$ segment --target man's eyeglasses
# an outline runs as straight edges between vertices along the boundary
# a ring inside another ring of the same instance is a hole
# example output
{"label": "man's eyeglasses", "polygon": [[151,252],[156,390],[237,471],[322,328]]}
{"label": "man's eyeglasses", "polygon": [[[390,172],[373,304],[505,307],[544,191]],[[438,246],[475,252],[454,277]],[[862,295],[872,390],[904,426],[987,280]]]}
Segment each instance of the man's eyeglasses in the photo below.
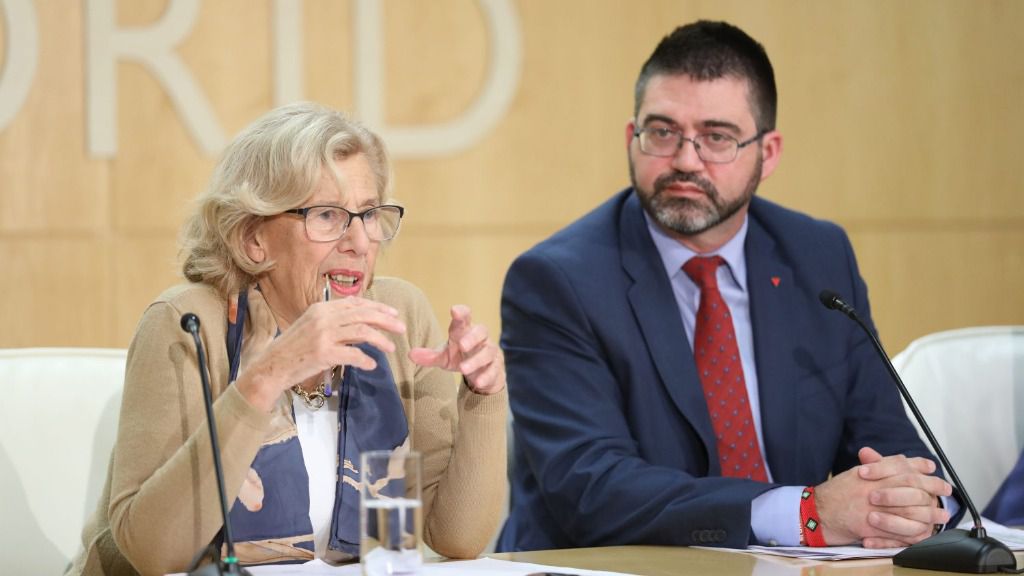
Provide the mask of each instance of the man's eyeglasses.
{"label": "man's eyeglasses", "polygon": [[404,214],[404,208],[396,205],[384,205],[375,207],[356,213],[337,206],[321,205],[287,210],[283,213],[299,215],[303,217],[307,237],[313,242],[330,242],[338,240],[345,234],[353,220],[357,218],[362,220],[368,238],[372,241],[386,241],[395,237],[398,231],[401,219]]}
{"label": "man's eyeglasses", "polygon": [[750,139],[740,142],[731,136],[720,132],[707,132],[699,134],[693,138],[686,137],[677,129],[658,124],[651,124],[635,131],[633,136],[639,140],[640,149],[644,154],[661,157],[670,157],[675,156],[687,141],[692,142],[699,158],[706,163],[729,163],[735,160],[738,155],[740,149],[762,138],[768,131],[762,130]]}

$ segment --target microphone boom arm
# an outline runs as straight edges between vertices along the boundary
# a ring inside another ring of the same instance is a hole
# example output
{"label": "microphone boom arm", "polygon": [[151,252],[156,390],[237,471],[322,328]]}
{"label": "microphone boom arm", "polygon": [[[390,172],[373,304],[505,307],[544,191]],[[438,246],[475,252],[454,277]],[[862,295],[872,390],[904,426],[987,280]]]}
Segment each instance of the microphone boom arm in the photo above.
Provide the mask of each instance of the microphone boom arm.
{"label": "microphone boom arm", "polygon": [[218,499],[221,509],[223,521],[224,542],[226,547],[226,556],[221,560],[219,550],[214,550],[214,563],[189,573],[194,576],[220,575],[226,573],[246,576],[251,573],[238,565],[238,560],[235,554],[228,507],[216,425],[213,411],[211,386],[209,381],[208,366],[199,333],[200,320],[194,313],[185,313],[181,319],[181,328],[192,335],[197,351],[198,367],[203,388],[204,401],[213,457],[214,467],[218,488]]}
{"label": "microphone boom arm", "polygon": [[870,328],[856,313],[853,308],[836,296],[835,299],[836,309],[844,313],[856,322],[868,336],[877,351],[882,358],[885,366],[896,385],[902,397],[908,405],[916,420],[920,425],[932,448],[956,487],[960,489],[962,497],[970,512],[974,525],[973,533],[980,537],[986,537],[986,531],[981,521],[981,517],[968,494],[962,489],[963,485],[950,462],[919,409],[892,363],[880,342]]}
{"label": "microphone boom arm", "polygon": [[837,293],[823,289],[818,298],[826,308],[840,311],[855,321],[868,336],[921,428],[942,465],[949,474],[951,482],[958,490],[971,515],[974,526],[969,532],[961,529],[947,530],[908,547],[894,556],[893,561],[895,565],[920,569],[975,573],[988,573],[1000,571],[1012,571],[1016,569],[1016,559],[1007,546],[994,538],[988,537],[981,518],[966,489],[917,406],[874,332]]}

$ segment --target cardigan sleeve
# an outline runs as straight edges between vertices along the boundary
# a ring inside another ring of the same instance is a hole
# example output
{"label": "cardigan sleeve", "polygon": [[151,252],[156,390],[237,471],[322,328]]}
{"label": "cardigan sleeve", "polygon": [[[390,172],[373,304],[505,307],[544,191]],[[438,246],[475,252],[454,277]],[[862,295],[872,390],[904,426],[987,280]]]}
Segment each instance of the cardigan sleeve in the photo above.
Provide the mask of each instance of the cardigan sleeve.
{"label": "cardigan sleeve", "polygon": [[472,558],[482,552],[496,531],[502,515],[507,488],[506,465],[506,423],[508,407],[507,389],[492,395],[478,395],[462,384],[461,376],[436,368],[418,367],[408,359],[408,351],[414,347],[436,348],[446,342],[447,334],[439,325],[425,296],[418,288],[404,281],[392,278],[380,278],[375,281],[372,297],[398,308],[407,325],[407,333],[396,338],[396,351],[388,357],[405,404],[414,448],[423,455],[424,540],[433,550],[445,556],[455,558]]}
{"label": "cardigan sleeve", "polygon": [[[193,340],[178,327],[181,311],[173,302],[161,301],[149,306],[140,322],[128,354],[121,414],[111,473],[109,512],[111,532],[119,550],[141,574],[161,574],[186,570],[194,555],[213,540],[222,523],[201,385]],[[214,402],[228,501],[233,501],[259,448],[270,416],[250,406],[233,385],[227,385],[223,332],[213,320],[215,313],[224,314],[223,310],[211,305],[204,316],[203,339],[209,354]]]}

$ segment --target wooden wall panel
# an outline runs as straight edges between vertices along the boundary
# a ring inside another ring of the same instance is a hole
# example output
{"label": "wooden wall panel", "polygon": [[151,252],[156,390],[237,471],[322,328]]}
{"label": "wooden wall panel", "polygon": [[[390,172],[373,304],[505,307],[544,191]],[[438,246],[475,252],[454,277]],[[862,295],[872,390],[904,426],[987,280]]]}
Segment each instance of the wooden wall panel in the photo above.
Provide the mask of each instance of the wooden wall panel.
{"label": "wooden wall panel", "polygon": [[400,43],[387,43],[385,47],[387,76],[385,104],[389,121],[405,125],[440,122],[459,116],[474,98],[486,72],[488,53],[488,40],[484,21],[474,0],[448,0],[443,5],[444,9],[439,10],[438,5],[417,0],[395,0],[384,3],[385,26],[384,31],[387,38],[401,39]]}
{"label": "wooden wall panel", "polygon": [[131,63],[120,65],[118,149],[116,160],[110,161],[110,190],[113,225],[119,233],[161,230],[165,234],[173,236],[182,223],[188,204],[204,187],[214,163],[204,158],[194,145],[167,95],[140,66]]}
{"label": "wooden wall panel", "polygon": [[310,100],[351,112],[353,100],[353,77],[354,71],[352,42],[353,38],[353,20],[350,3],[333,0],[308,0],[305,4],[303,49],[306,74],[304,92]]}
{"label": "wooden wall panel", "polygon": [[1024,217],[1024,203],[1010,190],[1021,190],[1024,179],[1013,167],[1017,146],[1007,136],[1024,128],[1021,106],[1023,65],[1008,57],[1024,44],[1021,33],[1003,23],[1024,17],[1024,4],[1008,2],[809,3],[797,17],[799,33],[768,49],[775,54],[780,86],[780,113],[787,149],[774,183],[788,190],[779,197],[808,211],[838,220],[887,220],[893,218],[922,218],[931,220]]}
{"label": "wooden wall panel", "polygon": [[[147,69],[133,62],[119,64],[118,104],[119,108],[118,154],[113,162],[111,190],[114,204],[115,226],[121,231],[162,230],[173,236],[181,224],[187,203],[205,187],[215,160],[206,156],[195,144],[169,94]],[[270,13],[268,1],[218,0],[204,2],[193,30],[177,52],[210,104],[228,140],[249,122],[272,106],[271,81]],[[119,23],[124,26],[152,26],[165,2],[150,0],[144,2],[123,3]]]}
{"label": "wooden wall panel", "polygon": [[861,271],[868,283],[872,309],[883,343],[891,354],[897,353],[911,340],[927,333],[974,325],[1021,324],[1021,289],[1024,285],[1024,230],[1020,223],[1013,226],[923,226],[906,223],[891,228],[873,227],[853,227],[851,234]]}
{"label": "wooden wall panel", "polygon": [[[764,196],[848,227],[871,291],[876,321],[891,352],[932,330],[982,323],[1024,323],[1022,257],[1024,174],[1019,168],[1024,109],[1024,41],[1024,4],[1016,0],[865,0],[651,0],[634,4],[613,0],[513,0],[521,49],[517,89],[500,121],[467,150],[431,158],[395,156],[396,195],[409,208],[402,234],[380,264],[381,272],[405,277],[424,288],[443,320],[451,303],[469,303],[497,335],[500,286],[511,258],[628,184],[623,126],[632,114],[632,88],[638,68],[659,38],[681,23],[698,18],[731,19],[765,44],[776,66],[785,149],[779,170],[759,191]],[[166,88],[139,62],[117,62],[117,154],[99,159],[86,147],[86,2],[34,0],[39,42],[37,67],[28,96],[12,121],[0,129],[0,317],[26,329],[0,334],[0,346],[45,345],[125,346],[146,303],[177,277],[176,235],[189,201],[204,187],[216,159],[198,146]],[[426,126],[458,119],[482,92],[492,57],[484,9],[474,0],[387,0],[381,4],[385,122],[391,126]],[[270,0],[203,0],[193,29],[174,51],[190,72],[227,138],[274,105],[274,3]],[[301,79],[296,92],[359,116],[355,106],[357,33],[353,1],[305,0],[301,5]],[[151,27],[167,14],[168,0],[115,0],[118,27]],[[0,7],[0,47],[6,46],[7,16]],[[950,271],[962,261],[967,272]],[[1,67],[11,51],[0,51]]]}
{"label": "wooden wall panel", "polygon": [[[436,314],[443,328],[450,322],[450,305],[463,304],[470,306],[476,321],[485,323],[491,335],[496,338],[500,331],[500,295],[505,272],[515,257],[536,243],[536,239],[549,235],[554,229],[534,229],[527,233],[523,230],[490,231],[468,228],[430,229],[422,230],[410,226],[409,230],[403,230],[394,244],[384,250],[378,264],[378,274],[397,276],[412,280],[430,297]],[[446,294],[445,300],[432,296],[440,293]]]}
{"label": "wooden wall panel", "polygon": [[27,235],[19,238],[0,238],[0,261],[3,267],[4,280],[0,285],[0,298],[4,328],[2,335],[3,347],[43,346],[102,346],[113,345],[116,302],[112,284],[110,243],[101,237],[65,235],[55,238]]}
{"label": "wooden wall panel", "polygon": [[[78,3],[47,2],[36,7],[39,24],[39,42],[35,77],[23,106],[9,124],[0,131],[0,234],[27,235],[65,231],[75,234],[109,227],[106,165],[85,158],[82,148],[85,140],[83,70],[81,51],[83,40],[81,21],[83,17]],[[0,45],[6,44],[7,18],[0,9]],[[0,69],[7,71],[7,52]]]}
{"label": "wooden wall panel", "polygon": [[111,249],[112,257],[111,271],[112,277],[110,289],[117,305],[114,310],[112,342],[129,342],[142,313],[151,302],[167,288],[181,281],[180,266],[177,259],[178,249],[175,237],[160,233],[150,235],[142,234],[123,235]]}

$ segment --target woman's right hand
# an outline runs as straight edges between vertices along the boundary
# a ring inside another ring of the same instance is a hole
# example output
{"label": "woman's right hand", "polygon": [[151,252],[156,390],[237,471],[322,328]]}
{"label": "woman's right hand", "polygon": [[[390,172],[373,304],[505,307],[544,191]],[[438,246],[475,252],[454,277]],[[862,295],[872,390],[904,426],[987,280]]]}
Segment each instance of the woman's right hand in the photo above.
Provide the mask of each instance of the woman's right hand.
{"label": "woman's right hand", "polygon": [[367,343],[385,352],[394,352],[395,346],[385,332],[405,333],[405,324],[399,319],[397,310],[384,304],[355,296],[347,298],[311,304],[294,323],[268,344],[239,376],[234,385],[253,406],[268,412],[272,409],[283,391],[335,366],[343,365],[368,370],[376,369],[376,362],[353,344]]}

